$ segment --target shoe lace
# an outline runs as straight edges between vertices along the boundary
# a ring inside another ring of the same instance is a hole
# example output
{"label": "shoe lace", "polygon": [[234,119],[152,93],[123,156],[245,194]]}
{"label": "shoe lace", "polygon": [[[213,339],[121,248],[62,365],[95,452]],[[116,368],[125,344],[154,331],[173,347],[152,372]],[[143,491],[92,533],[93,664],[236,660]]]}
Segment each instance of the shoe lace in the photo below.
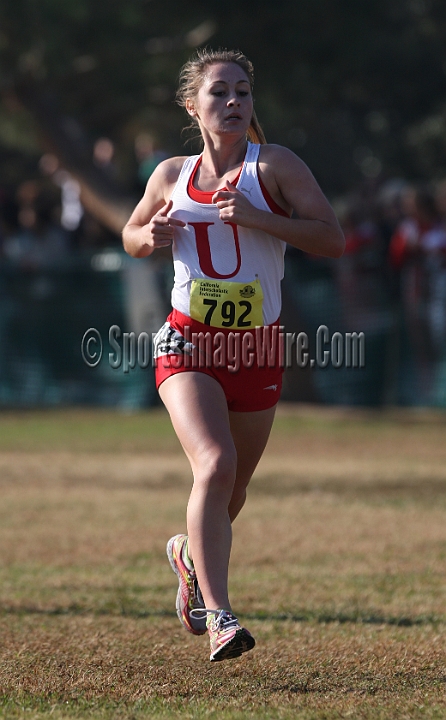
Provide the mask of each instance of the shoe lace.
{"label": "shoe lace", "polygon": [[201,619],[210,615],[215,615],[215,625],[221,629],[226,629],[238,625],[238,619],[230,612],[224,609],[197,608],[190,611],[190,616],[196,619]]}

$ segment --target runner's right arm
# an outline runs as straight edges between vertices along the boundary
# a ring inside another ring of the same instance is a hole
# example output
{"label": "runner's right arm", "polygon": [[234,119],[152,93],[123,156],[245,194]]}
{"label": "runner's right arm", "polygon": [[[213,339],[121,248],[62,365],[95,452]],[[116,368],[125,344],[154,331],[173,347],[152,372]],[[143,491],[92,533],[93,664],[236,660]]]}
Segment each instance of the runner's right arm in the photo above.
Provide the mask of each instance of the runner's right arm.
{"label": "runner's right arm", "polygon": [[136,258],[148,257],[155,249],[170,245],[173,238],[174,226],[185,226],[183,222],[177,219],[167,217],[172,205],[170,197],[184,162],[185,157],[175,157],[164,161],[157,166],[148,181],[144,195],[134,210],[122,233],[124,248],[129,255]]}

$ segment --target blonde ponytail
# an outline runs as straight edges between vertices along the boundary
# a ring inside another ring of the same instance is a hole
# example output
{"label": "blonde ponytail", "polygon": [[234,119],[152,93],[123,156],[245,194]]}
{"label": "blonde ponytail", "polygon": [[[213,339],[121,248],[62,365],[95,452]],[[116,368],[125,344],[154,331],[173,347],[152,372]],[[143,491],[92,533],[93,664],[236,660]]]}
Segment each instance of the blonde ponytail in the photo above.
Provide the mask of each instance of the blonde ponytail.
{"label": "blonde ponytail", "polygon": [[250,127],[248,129],[247,133],[247,137],[249,141],[255,144],[266,144],[266,139],[262,128],[257,118],[255,111],[253,111]]}

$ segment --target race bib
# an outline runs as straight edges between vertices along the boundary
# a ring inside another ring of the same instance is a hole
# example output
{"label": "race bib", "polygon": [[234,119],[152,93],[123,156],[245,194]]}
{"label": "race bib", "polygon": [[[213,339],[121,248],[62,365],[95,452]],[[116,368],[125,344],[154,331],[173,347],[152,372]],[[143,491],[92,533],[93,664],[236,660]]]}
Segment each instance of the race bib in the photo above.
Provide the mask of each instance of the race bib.
{"label": "race bib", "polygon": [[206,325],[214,327],[239,329],[250,328],[263,325],[263,293],[261,285],[258,279],[248,283],[243,283],[206,279],[194,279],[192,282],[190,298],[190,317]]}

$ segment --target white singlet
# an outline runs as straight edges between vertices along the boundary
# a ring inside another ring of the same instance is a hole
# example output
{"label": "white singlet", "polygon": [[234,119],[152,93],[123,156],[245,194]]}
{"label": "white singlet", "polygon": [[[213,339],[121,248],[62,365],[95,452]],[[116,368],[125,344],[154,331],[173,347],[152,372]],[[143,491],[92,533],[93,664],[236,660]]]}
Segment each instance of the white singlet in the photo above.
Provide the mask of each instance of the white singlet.
{"label": "white singlet", "polygon": [[[186,223],[185,227],[174,227],[173,253],[175,276],[171,305],[185,315],[218,327],[246,328],[252,325],[269,325],[279,318],[281,307],[281,292],[280,285],[283,275],[286,243],[260,230],[250,229],[220,220],[217,205],[198,202],[190,197],[188,191],[189,180],[200,157],[196,155],[188,158],[184,163],[171,197],[173,205],[169,215]],[[260,145],[249,143],[237,186],[255,207],[268,212],[272,211],[265,198],[259,180],[257,167]],[[259,306],[249,314],[248,309],[253,297],[263,296]],[[240,305],[234,311],[232,305]]]}

